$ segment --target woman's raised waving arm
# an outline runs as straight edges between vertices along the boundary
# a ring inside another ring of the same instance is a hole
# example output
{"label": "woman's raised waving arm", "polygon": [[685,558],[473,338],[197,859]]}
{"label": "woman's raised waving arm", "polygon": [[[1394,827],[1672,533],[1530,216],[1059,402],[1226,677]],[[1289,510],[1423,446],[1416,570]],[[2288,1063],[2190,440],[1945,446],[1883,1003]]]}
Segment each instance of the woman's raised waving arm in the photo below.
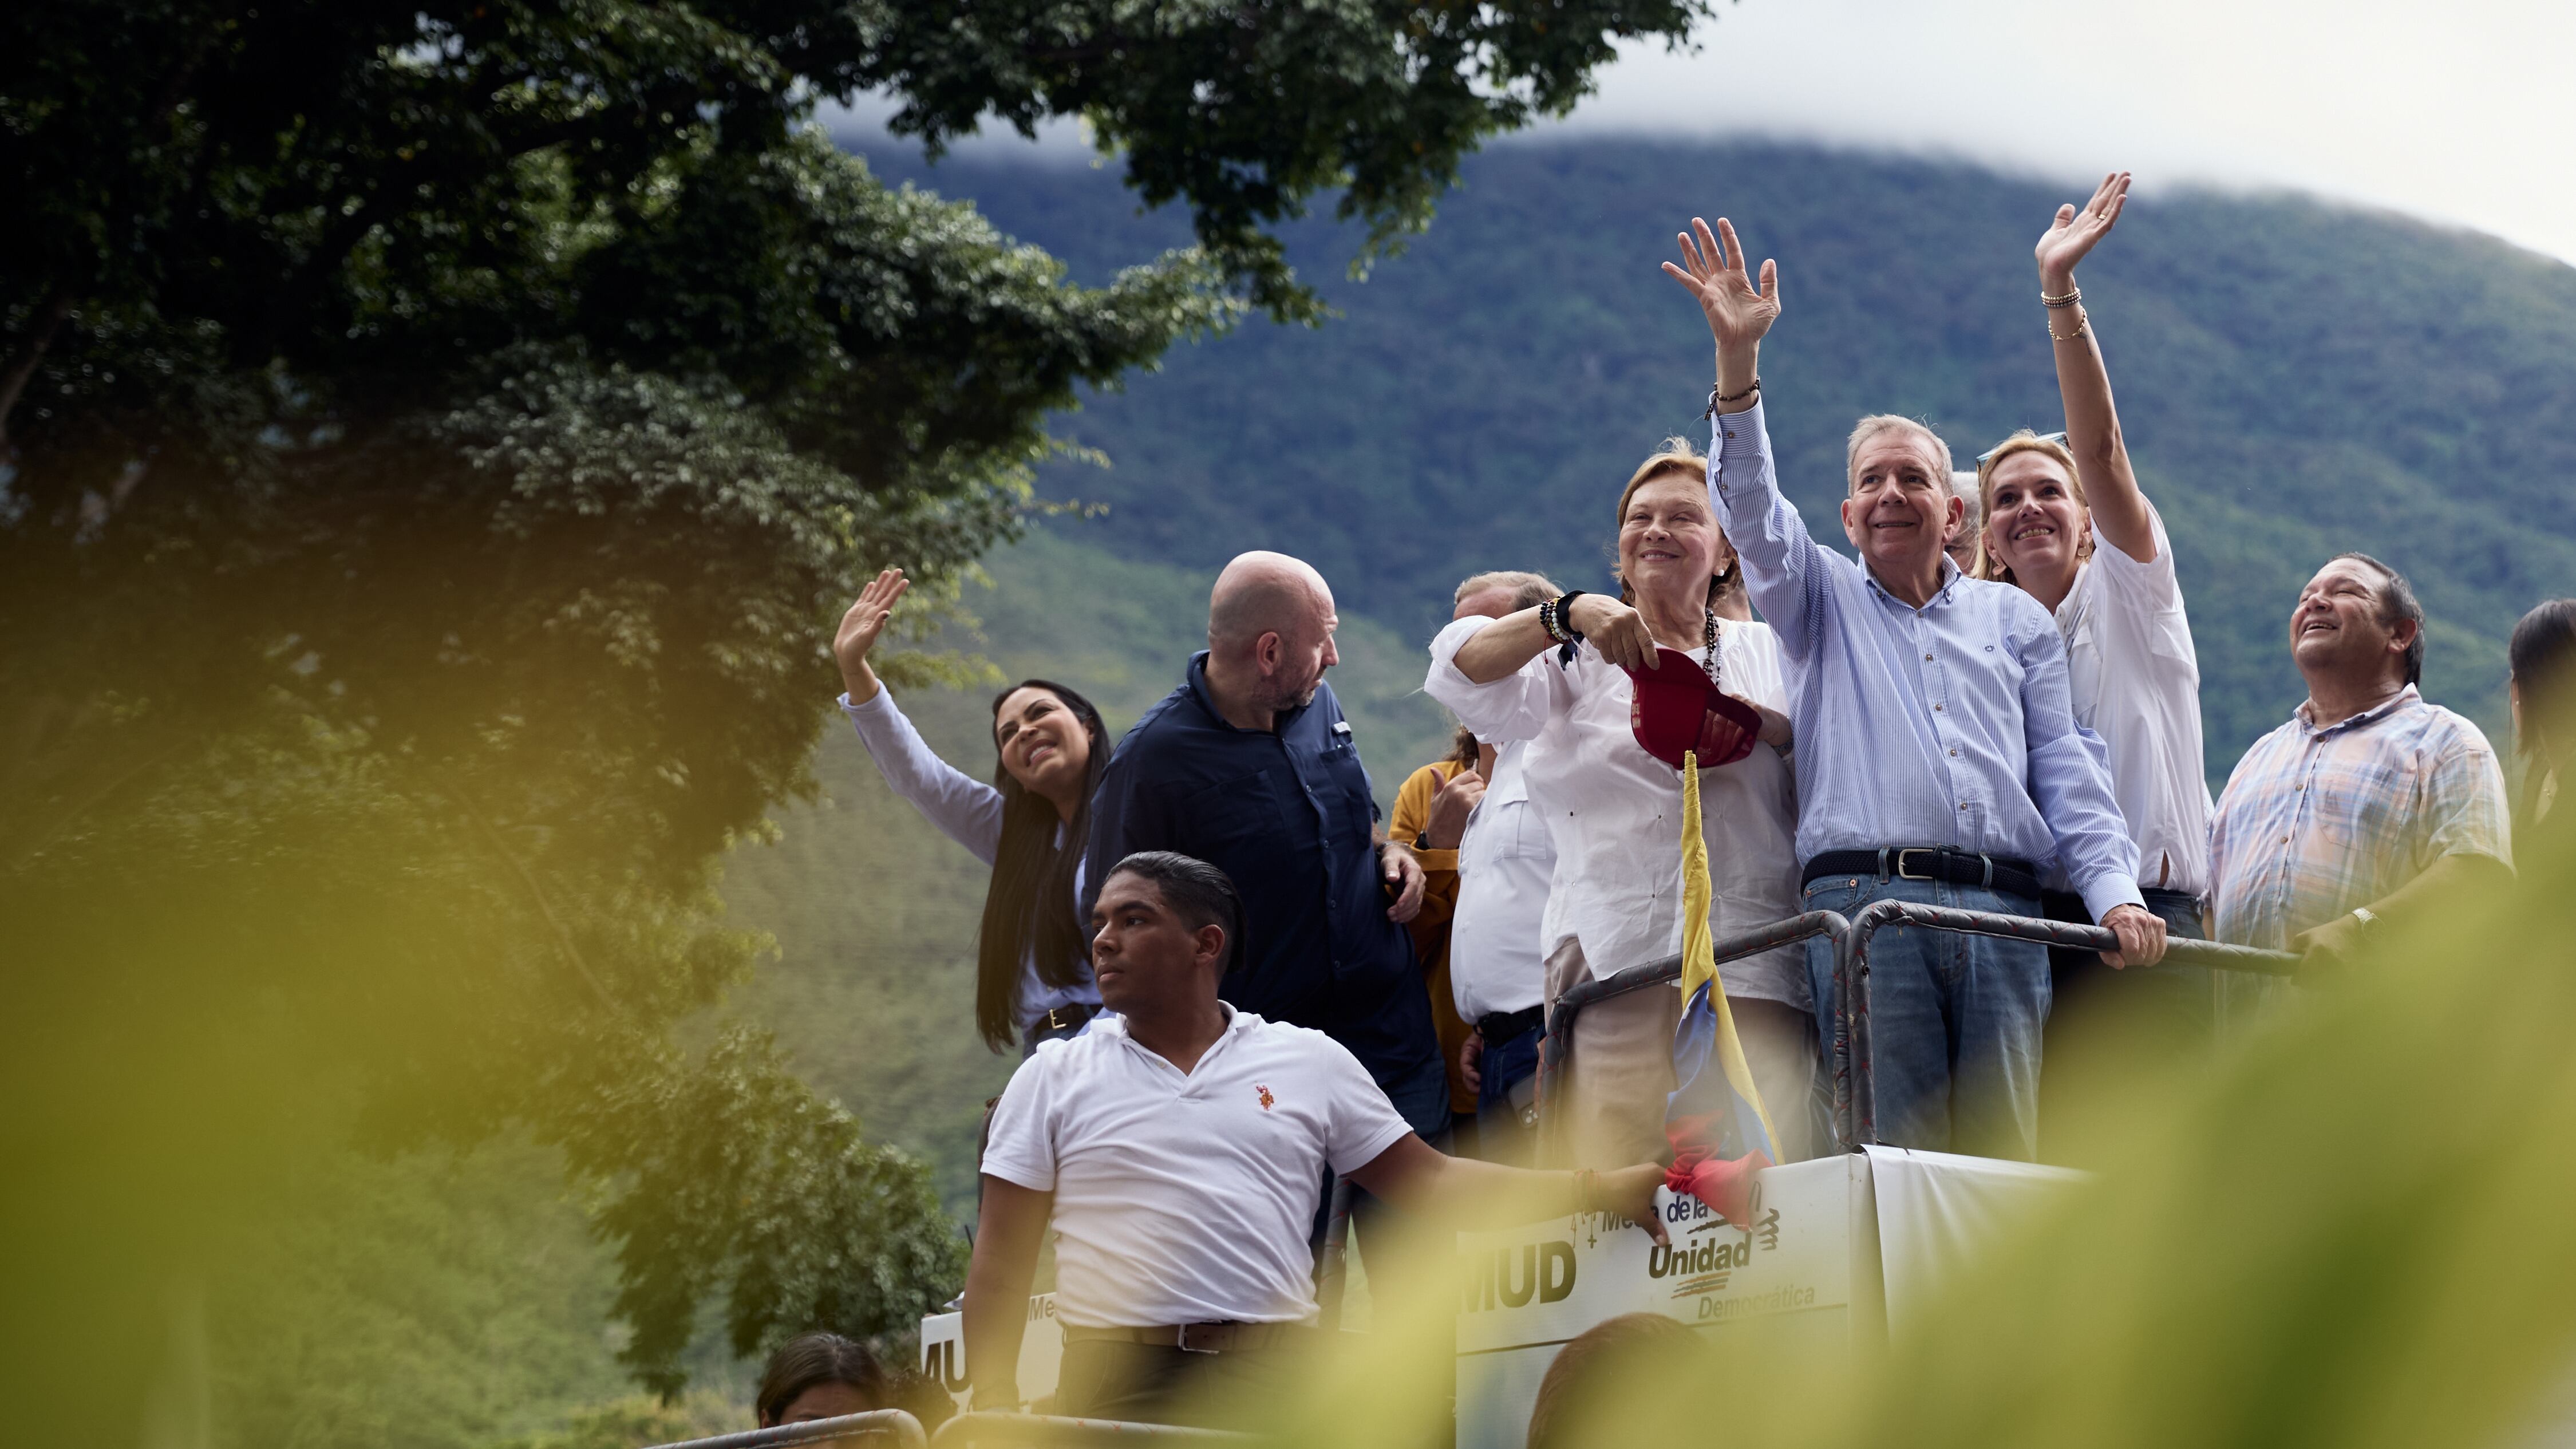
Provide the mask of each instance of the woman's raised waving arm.
{"label": "woman's raised waving arm", "polygon": [[[2068,448],[2074,457],[2093,524],[2102,539],[2139,562],[2152,562],[2156,554],[2152,516],[2126,452],[2103,357],[2085,311],[2080,303],[2047,309],[2054,361],[2064,407]],[[2063,297],[2076,292],[2074,268],[2112,228],[2123,210],[2131,179],[2128,172],[2108,174],[2081,212],[2071,204],[2061,206],[2053,223],[2034,248],[2044,296]]]}

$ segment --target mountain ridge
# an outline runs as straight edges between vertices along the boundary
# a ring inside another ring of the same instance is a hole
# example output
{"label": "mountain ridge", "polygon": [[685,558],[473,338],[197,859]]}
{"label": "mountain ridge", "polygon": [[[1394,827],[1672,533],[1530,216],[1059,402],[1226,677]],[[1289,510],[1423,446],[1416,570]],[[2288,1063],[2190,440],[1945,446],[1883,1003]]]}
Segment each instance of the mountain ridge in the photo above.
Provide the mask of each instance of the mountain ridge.
{"label": "mountain ridge", "polygon": [[[1609,499],[1634,463],[1668,434],[1700,440],[1708,346],[1695,311],[1656,269],[1690,214],[1734,216],[1753,256],[1780,258],[1786,311],[1765,352],[1767,410],[1786,490],[1815,526],[1830,530],[1844,428],[1868,410],[1926,416],[1964,461],[2014,427],[2060,425],[2029,248],[2064,193],[2050,184],[1949,164],[1774,143],[1696,143],[1559,137],[1496,148],[1473,159],[1433,229],[1362,283],[1320,284],[1345,314],[1318,330],[1258,327],[1172,354],[1163,368],[1059,421],[1059,434],[1110,456],[1110,469],[1049,466],[1042,491],[1111,505],[1097,539],[1113,555],[1208,569],[1240,547],[1285,547],[1322,567],[1346,607],[1427,638],[1457,577],[1484,567],[1539,567],[1573,585],[1605,574]],[[2576,494],[2550,484],[2576,470],[2576,269],[2475,233],[2288,193],[2248,197],[2187,188],[2143,193],[2082,274],[2142,478],[2168,519],[2201,647],[2212,781],[2303,695],[2281,637],[2298,584],[2329,554],[2359,547],[2409,572],[2433,616],[2427,690],[2497,730],[2504,724],[2502,639],[2521,610],[2576,580]],[[1141,216],[1110,174],[958,160],[927,169],[894,154],[870,162],[922,185],[973,197],[1001,226],[1053,249],[1082,274],[1141,259],[1178,236],[1177,218]],[[1351,238],[1318,221],[1288,233],[1303,273],[1337,272]]]}

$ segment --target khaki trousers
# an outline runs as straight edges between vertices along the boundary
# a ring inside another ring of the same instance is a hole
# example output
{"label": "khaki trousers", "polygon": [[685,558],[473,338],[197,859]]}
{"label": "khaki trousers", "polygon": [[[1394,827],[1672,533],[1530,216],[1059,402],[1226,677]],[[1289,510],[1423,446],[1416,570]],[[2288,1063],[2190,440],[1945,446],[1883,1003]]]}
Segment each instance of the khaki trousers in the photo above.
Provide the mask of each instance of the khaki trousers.
{"label": "khaki trousers", "polygon": [[[1678,986],[1654,986],[1585,1006],[1574,1024],[1567,1075],[1540,1130],[1542,1167],[1611,1169],[1668,1156],[1664,1125],[1668,1096],[1675,1088],[1671,1052],[1683,1005]],[[1730,1001],[1731,1014],[1784,1163],[1807,1160],[1830,1141],[1819,1106],[1817,1033],[1810,1014],[1768,999]],[[1578,942],[1567,941],[1546,962],[1546,996],[1551,1003],[1591,975]]]}

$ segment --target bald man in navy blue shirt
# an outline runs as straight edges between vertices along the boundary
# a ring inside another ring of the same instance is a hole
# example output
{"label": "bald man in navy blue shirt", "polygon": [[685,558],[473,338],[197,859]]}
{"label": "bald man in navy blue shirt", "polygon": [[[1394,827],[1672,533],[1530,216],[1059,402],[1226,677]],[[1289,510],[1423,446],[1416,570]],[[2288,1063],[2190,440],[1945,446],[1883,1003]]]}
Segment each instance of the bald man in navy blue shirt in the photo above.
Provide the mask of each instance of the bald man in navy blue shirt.
{"label": "bald man in navy blue shirt", "polygon": [[1407,845],[1377,840],[1378,813],[1352,734],[1322,673],[1339,659],[1332,639],[1337,620],[1329,587],[1313,568],[1283,554],[1256,552],[1238,556],[1221,573],[1210,598],[1209,649],[1192,657],[1183,683],[1145,715],[1118,745],[1092,804],[1085,919],[1105,867],[1141,850],[1174,851],[1212,863],[1238,883],[1246,914],[1245,953],[1221,985],[1224,1000],[1264,1018],[1321,1030],[1355,1054],[1412,1128],[1428,1137],[1447,1123],[1447,1087],[1419,964],[1403,924],[1420,909],[1423,873]]}

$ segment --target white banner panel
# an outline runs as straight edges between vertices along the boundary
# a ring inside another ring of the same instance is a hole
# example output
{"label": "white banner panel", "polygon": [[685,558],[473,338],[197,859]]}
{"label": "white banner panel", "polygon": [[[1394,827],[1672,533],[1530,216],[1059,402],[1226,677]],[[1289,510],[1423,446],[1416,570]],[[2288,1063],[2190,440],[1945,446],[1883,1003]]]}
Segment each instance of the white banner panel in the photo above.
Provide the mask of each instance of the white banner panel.
{"label": "white banner panel", "polygon": [[[1022,1395],[1033,1404],[1054,1395],[1063,1351],[1062,1327],[1055,1315],[1054,1296],[1050,1293],[1033,1296],[1028,1303],[1028,1321],[1023,1333],[1017,1381]],[[962,1312],[924,1317],[920,1325],[921,1372],[941,1381],[963,1411],[969,1385],[962,1331]]]}
{"label": "white banner panel", "polygon": [[1893,1332],[1904,1334],[1934,1302],[1945,1274],[1985,1245],[2000,1240],[2020,1218],[2042,1209],[2052,1197],[2085,1180],[2085,1174],[2071,1169],[1873,1145],[1864,1149],[1874,1184],[1874,1206],[1884,1265],[1886,1320]]}
{"label": "white banner panel", "polygon": [[1600,1213],[1557,1219],[1506,1232],[1460,1235],[1464,1287],[1458,1330],[1458,1442],[1462,1449],[1521,1449],[1538,1385],[1561,1345],[1603,1320],[1640,1311],[1661,1314],[1720,1336],[1756,1331],[1844,1362],[1852,1351],[1856,1327],[1877,1335],[1876,1241],[1868,1233],[1867,1159],[1836,1157],[1767,1170],[1760,1176],[1748,1229],[1728,1225],[1697,1200],[1659,1191],[1657,1201],[1672,1243],[1659,1248],[1638,1224]]}

